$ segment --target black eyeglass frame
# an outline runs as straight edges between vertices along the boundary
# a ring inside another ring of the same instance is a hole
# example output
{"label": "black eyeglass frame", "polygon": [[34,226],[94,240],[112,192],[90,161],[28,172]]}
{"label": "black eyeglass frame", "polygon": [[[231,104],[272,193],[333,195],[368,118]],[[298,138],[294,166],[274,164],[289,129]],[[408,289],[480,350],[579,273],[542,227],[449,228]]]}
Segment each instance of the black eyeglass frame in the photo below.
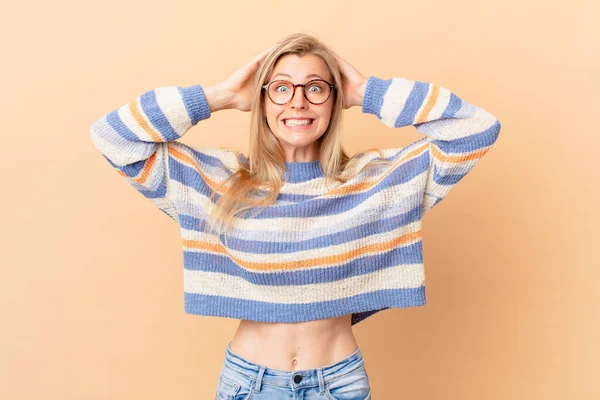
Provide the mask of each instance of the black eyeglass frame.
{"label": "black eyeglass frame", "polygon": [[[275,80],[261,87],[266,90],[268,98],[275,104],[280,105],[284,105],[289,103],[293,98],[295,94],[297,87],[302,87],[302,91],[303,95],[309,103],[315,105],[319,105],[323,104],[327,102],[333,92],[337,89],[336,86],[327,81],[323,79],[314,79],[304,84],[294,84],[291,82],[284,80]],[[323,102],[319,103],[313,103],[306,95],[306,91],[304,87],[316,81],[321,81],[326,83],[330,87],[330,91],[328,96]],[[277,82],[285,82],[290,83],[293,87],[292,91],[292,95],[288,101],[284,103],[278,103],[273,100],[270,95],[269,90],[270,85]]]}

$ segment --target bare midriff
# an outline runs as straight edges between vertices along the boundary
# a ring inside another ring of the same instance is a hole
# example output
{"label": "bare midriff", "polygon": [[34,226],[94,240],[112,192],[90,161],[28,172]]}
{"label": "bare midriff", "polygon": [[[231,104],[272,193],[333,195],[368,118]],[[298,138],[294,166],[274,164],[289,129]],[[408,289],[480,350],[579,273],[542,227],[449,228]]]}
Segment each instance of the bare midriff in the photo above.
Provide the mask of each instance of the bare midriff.
{"label": "bare midriff", "polygon": [[358,348],[351,325],[351,313],[340,317],[328,319],[296,323],[268,323],[245,320],[241,320],[237,330],[231,342],[230,349],[233,353],[249,361],[267,367],[287,371],[313,369],[337,363],[355,352]]}

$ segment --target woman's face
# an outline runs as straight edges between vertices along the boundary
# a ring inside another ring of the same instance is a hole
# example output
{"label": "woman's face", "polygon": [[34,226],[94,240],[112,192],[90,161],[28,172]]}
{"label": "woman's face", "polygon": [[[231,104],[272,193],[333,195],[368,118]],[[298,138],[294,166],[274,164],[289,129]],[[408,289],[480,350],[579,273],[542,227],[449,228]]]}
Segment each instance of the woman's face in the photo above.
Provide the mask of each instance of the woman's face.
{"label": "woman's face", "polygon": [[[297,87],[291,100],[286,105],[279,105],[272,102],[266,93],[264,94],[265,110],[268,124],[272,132],[278,139],[284,151],[286,161],[311,161],[319,158],[317,141],[324,133],[329,125],[334,99],[333,92],[325,103],[317,105],[310,103],[303,94],[303,88]],[[311,54],[307,54],[303,56],[287,55],[279,59],[273,71],[266,84],[276,80],[285,80],[295,84],[304,84],[314,79],[323,79],[332,84],[332,78],[325,63],[320,57]],[[292,126],[293,120],[302,120],[310,119],[309,125]]]}

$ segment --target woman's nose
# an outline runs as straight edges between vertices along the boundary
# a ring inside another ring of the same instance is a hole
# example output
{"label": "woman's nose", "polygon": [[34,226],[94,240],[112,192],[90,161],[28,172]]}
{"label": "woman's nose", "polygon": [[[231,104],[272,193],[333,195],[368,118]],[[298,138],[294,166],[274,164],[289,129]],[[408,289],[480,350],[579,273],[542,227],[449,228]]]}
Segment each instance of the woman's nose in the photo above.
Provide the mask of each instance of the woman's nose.
{"label": "woman's nose", "polygon": [[291,106],[295,108],[306,108],[308,103],[306,98],[305,97],[303,92],[304,88],[299,86],[294,89],[294,93],[291,102]]}

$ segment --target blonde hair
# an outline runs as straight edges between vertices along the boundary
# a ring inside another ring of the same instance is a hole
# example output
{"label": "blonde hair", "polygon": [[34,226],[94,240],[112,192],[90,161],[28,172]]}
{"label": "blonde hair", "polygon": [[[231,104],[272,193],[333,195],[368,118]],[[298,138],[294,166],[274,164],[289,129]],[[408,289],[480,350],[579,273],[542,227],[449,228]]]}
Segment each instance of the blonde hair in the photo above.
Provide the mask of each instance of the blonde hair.
{"label": "blonde hair", "polygon": [[[284,174],[286,170],[284,153],[277,139],[268,126],[265,118],[264,93],[262,87],[271,74],[278,60],[285,55],[295,55],[302,56],[308,54],[319,56],[327,66],[336,88],[332,94],[334,102],[328,127],[319,140],[319,152],[320,164],[327,181],[347,182],[353,176],[342,176],[342,172],[350,159],[343,149],[340,138],[341,132],[340,128],[343,108],[343,84],[337,61],[333,52],[314,37],[299,33],[284,38],[275,49],[263,59],[255,74],[254,86],[255,90],[251,108],[249,144],[249,158],[243,162],[238,156],[238,169],[218,186],[210,198],[219,192],[221,196],[212,209],[207,222],[208,229],[221,231],[224,226],[228,230],[232,227],[234,219],[252,208],[267,207],[275,202],[284,183]],[[380,159],[371,160],[365,167],[389,163],[379,149],[368,149],[379,153]]]}

